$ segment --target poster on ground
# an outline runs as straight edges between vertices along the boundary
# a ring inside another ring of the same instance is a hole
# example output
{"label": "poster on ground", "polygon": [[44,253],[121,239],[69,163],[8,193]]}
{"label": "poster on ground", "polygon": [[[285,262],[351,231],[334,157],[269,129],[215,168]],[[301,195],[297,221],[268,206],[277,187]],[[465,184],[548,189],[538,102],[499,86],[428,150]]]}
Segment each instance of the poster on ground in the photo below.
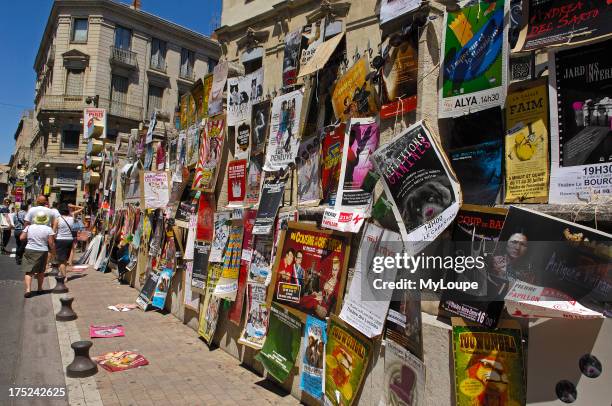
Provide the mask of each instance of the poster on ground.
{"label": "poster on ground", "polygon": [[216,184],[219,167],[222,157],[223,144],[225,136],[225,118],[223,116],[213,119],[207,119],[203,129],[195,173],[193,180],[192,189],[207,192],[214,192]]}
{"label": "poster on ground", "polygon": [[123,326],[119,324],[115,325],[90,325],[89,330],[90,338],[104,338],[121,337],[125,336],[125,330]]}
{"label": "poster on ground", "polygon": [[413,405],[417,406],[425,404],[425,365],[421,360],[397,343],[391,340],[385,340],[384,347],[384,381],[383,381],[381,398],[378,406]]}
{"label": "poster on ground", "polygon": [[363,335],[346,324],[334,315],[329,318],[327,343],[325,347],[325,377],[324,381],[325,385],[324,396],[326,405],[341,406],[352,406],[359,391],[363,379],[367,371],[372,349],[372,343]]}
{"label": "poster on ground", "polygon": [[221,300],[213,295],[215,288],[223,270],[222,264],[210,264],[205,293],[200,312],[198,333],[210,346],[215,332],[219,314]]}
{"label": "poster on ground", "polygon": [[200,303],[200,293],[196,293],[192,288],[193,265],[193,261],[186,261],[185,264],[185,279],[184,298],[183,302],[186,308],[198,312]]}
{"label": "poster on ground", "polygon": [[505,94],[507,83],[508,39],[508,24],[504,24],[505,17],[509,12],[509,0],[502,0],[491,3],[484,0],[480,0],[453,11],[446,11],[444,19],[441,52],[441,65],[438,118],[455,117],[490,108],[503,105],[505,101]]}
{"label": "poster on ground", "polygon": [[283,177],[273,174],[267,174],[264,179],[261,191],[260,201],[255,224],[253,234],[258,235],[263,235],[271,233],[273,229],[276,216],[283,199],[286,184],[287,180],[287,176]]}
{"label": "poster on ground", "polygon": [[300,119],[302,108],[303,90],[297,90],[274,98],[271,109],[270,130],[267,143],[264,167],[265,171],[277,171],[282,169],[286,169],[288,165],[294,163],[296,157],[298,152],[300,135]]}
{"label": "poster on ground", "polygon": [[114,372],[141,367],[149,364],[148,360],[142,355],[132,351],[117,351],[103,354],[103,355],[92,357],[92,360],[101,366],[101,367],[110,372]]}
{"label": "poster on ground", "polygon": [[208,104],[208,116],[211,117],[223,113],[223,94],[228,74],[228,62],[224,60],[219,62],[213,69],[213,78],[210,93]]}
{"label": "poster on ground", "polygon": [[314,398],[322,400],[323,394],[323,380],[325,356],[325,345],[327,341],[327,326],[326,322],[311,316],[307,316],[304,331],[304,349],[302,353],[302,369],[300,379],[300,390],[304,391]]}
{"label": "poster on ground", "polygon": [[294,367],[299,353],[303,325],[299,318],[292,314],[282,307],[273,302],[270,308],[270,312],[268,326],[268,334],[261,350],[255,357],[256,360],[260,361],[267,372],[273,377],[280,382],[286,381]]}
{"label": "poster on ground", "polygon": [[238,288],[238,281],[240,269],[242,245],[243,233],[243,225],[235,222],[230,225],[228,241],[224,254],[223,261],[223,271],[215,287],[213,295],[217,298],[235,301]]}
{"label": "poster on ground", "polygon": [[142,204],[145,209],[152,209],[165,208],[169,202],[170,194],[170,174],[165,171],[142,171],[142,177],[143,191]]}
{"label": "poster on ground", "polygon": [[332,104],[335,115],[339,121],[344,122],[351,118],[374,116],[378,110],[375,89],[366,78],[369,72],[369,63],[367,57],[362,57],[353,64],[336,82],[332,95]]}
{"label": "poster on ground", "polygon": [[243,159],[235,160],[228,163],[227,174],[228,205],[228,207],[242,207],[244,203],[246,188],[246,172],[247,162],[244,158]]}
{"label": "poster on ground", "polygon": [[229,212],[214,212],[214,234],[209,261],[212,262],[223,262],[223,253],[225,250],[229,236],[231,213]]}
{"label": "poster on ground", "polygon": [[298,174],[297,184],[297,196],[299,205],[318,205],[320,201],[321,197],[320,170],[320,157],[321,153],[320,142],[318,135],[301,141],[296,162]]}
{"label": "poster on ground", "polygon": [[263,86],[264,70],[261,68],[247,75],[227,79],[227,126],[236,126],[251,119],[252,111],[252,105],[263,100]]}
{"label": "poster on ground", "polygon": [[612,105],[612,54],[610,50],[612,39],[601,42],[557,51],[549,51],[550,68],[549,83],[550,105],[557,107],[551,109],[551,165],[549,202],[565,204],[586,202],[612,196],[612,135],[611,129]]}

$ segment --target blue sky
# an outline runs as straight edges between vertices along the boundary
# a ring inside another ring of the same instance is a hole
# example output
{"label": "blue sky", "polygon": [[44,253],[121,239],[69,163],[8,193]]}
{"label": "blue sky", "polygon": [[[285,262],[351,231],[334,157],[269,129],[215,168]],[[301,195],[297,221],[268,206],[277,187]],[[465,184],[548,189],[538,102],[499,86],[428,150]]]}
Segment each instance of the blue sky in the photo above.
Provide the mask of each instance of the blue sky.
{"label": "blue sky", "polygon": [[[2,3],[3,9],[0,18],[0,55],[5,55],[6,59],[0,66],[0,133],[0,163],[8,163],[14,148],[14,134],[22,111],[33,106],[35,75],[33,68],[34,60],[52,4],[52,0],[37,0],[33,1],[7,1]],[[214,15],[220,22],[221,0],[141,0],[141,9],[201,33],[210,34]]]}

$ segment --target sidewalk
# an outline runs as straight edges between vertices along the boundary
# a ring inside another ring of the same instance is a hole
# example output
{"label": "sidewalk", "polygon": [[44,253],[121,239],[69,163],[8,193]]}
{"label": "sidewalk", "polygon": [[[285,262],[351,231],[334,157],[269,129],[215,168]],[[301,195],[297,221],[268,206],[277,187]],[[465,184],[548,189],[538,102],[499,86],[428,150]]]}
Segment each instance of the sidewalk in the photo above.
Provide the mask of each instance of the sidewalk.
{"label": "sidewalk", "polygon": [[[137,351],[147,358],[150,364],[141,368],[111,373],[101,368],[95,376],[86,380],[67,380],[70,405],[99,405],[101,400],[104,406],[127,405],[231,405],[255,404],[292,405],[300,403],[289,394],[283,396],[269,390],[270,382],[241,366],[239,361],[219,349],[211,351],[195,332],[170,314],[164,315],[154,311],[143,312],[139,308],[128,312],[113,312],[106,307],[119,303],[133,303],[139,292],[128,286],[120,285],[111,274],[103,274],[89,270],[82,277],[70,280],[67,284],[74,299],[73,308],[79,318],[74,322],[58,323],[58,336],[63,355],[64,363],[71,361],[72,355],[70,344],[79,334],[81,339],[89,340],[89,324],[122,324],[126,331],[126,337],[94,339],[90,355],[95,356],[111,351],[126,350]],[[59,305],[58,295],[54,295],[54,307]],[[72,279],[78,274],[70,273]]]}

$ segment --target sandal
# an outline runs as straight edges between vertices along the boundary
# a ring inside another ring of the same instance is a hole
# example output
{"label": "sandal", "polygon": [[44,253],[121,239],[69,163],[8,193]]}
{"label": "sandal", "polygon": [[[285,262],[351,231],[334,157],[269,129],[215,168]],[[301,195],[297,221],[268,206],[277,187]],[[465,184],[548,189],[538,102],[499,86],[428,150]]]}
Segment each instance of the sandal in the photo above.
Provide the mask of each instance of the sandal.
{"label": "sandal", "polygon": [[33,294],[30,290],[30,292],[25,292],[24,297],[25,298],[30,298],[34,295]]}

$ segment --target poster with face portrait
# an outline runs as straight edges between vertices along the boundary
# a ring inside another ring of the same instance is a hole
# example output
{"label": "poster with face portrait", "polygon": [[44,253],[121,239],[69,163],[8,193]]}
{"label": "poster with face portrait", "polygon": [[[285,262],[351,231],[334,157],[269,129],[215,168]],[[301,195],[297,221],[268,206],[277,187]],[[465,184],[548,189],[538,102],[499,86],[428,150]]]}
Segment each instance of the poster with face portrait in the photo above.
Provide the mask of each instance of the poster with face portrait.
{"label": "poster with face portrait", "polygon": [[207,119],[203,129],[195,173],[193,180],[192,189],[208,192],[214,192],[216,184],[219,167],[222,157],[222,152],[225,135],[225,120],[222,116],[215,119]]}
{"label": "poster with face portrait", "polygon": [[289,86],[295,84],[300,60],[300,49],[302,38],[302,29],[300,29],[295,31],[287,33],[285,37],[283,63],[283,87]]}
{"label": "poster with face portrait", "polygon": [[228,207],[243,207],[246,191],[246,173],[247,161],[243,159],[235,160],[228,163],[227,185],[228,195]]}
{"label": "poster with face portrait", "polygon": [[418,122],[403,131],[388,143],[376,150],[372,156],[374,168],[380,176],[387,197],[393,204],[393,212],[398,223],[407,253],[411,254],[419,252],[445,230],[453,222],[461,203],[461,194],[459,184],[448,162],[447,158],[437,144],[430,131],[423,122]]}
{"label": "poster with face portrait", "polygon": [[318,205],[321,198],[320,169],[320,141],[318,135],[301,141],[296,162],[298,174],[298,186],[297,190],[298,204],[303,205]]}
{"label": "poster with face portrait", "polygon": [[313,57],[318,46],[322,44],[324,40],[325,18],[324,18],[309,25],[304,26],[302,30],[302,43],[300,61],[300,66],[302,66],[309,62]]}
{"label": "poster with face portrait", "polygon": [[269,132],[271,103],[270,100],[265,100],[261,102],[254,104],[252,108],[252,112],[251,123],[252,127],[251,136],[251,153],[256,154],[263,153],[265,149],[267,137]]}
{"label": "poster with face portrait", "polygon": [[287,176],[283,177],[270,174],[264,178],[261,190],[261,195],[255,224],[253,232],[254,235],[263,235],[271,233],[273,229],[275,219],[283,198],[287,180]]}
{"label": "poster with face portrait", "polygon": [[174,271],[172,268],[164,268],[160,273],[151,303],[153,307],[163,310],[164,308],[167,295],[168,291],[169,291],[172,278]]}
{"label": "poster with face portrait", "polygon": [[274,229],[272,253],[270,263],[271,265],[274,264],[276,255],[280,242],[282,232],[286,230],[290,221],[297,222],[299,218],[299,212],[296,210],[290,210],[288,211],[279,212],[276,221]]}
{"label": "poster with face portrait", "polygon": [[268,325],[268,309],[266,303],[266,296],[267,288],[265,285],[254,283],[248,283],[246,291],[246,301],[247,305],[246,312],[246,320],[244,328],[238,340],[239,343],[258,350],[261,349],[266,338],[266,334]]}
{"label": "poster with face portrait", "polygon": [[326,322],[311,316],[307,316],[304,331],[304,335],[303,339],[304,345],[304,349],[302,353],[302,369],[300,379],[300,389],[316,399],[322,399],[323,395],[323,380],[325,356],[325,345],[327,341],[327,333],[326,335],[327,326]]}
{"label": "poster with face portrait", "polygon": [[346,73],[337,80],[332,95],[332,104],[336,118],[343,122],[350,118],[364,117],[373,116],[378,110],[375,89],[366,78],[369,72],[369,64],[367,58],[363,57],[356,62],[348,69]]}
{"label": "poster with face portrait", "polygon": [[256,71],[246,75],[227,79],[227,126],[236,126],[243,122],[247,121],[251,119],[253,104],[260,102],[263,98],[263,84],[264,72],[262,67]]}
{"label": "poster with face portrait", "polygon": [[266,157],[264,168],[267,171],[276,171],[286,169],[288,165],[294,162],[298,152],[300,134],[299,134],[303,95],[302,90],[298,90],[276,97],[273,101],[271,112],[271,122],[266,151]]}
{"label": "poster with face portrait", "polygon": [[344,288],[350,245],[350,234],[319,229],[315,226],[290,221],[287,228],[281,236],[281,240],[273,268],[272,282],[269,287],[268,298],[268,304],[273,301],[284,305],[292,312],[298,315],[304,320],[307,314],[320,318],[326,318],[331,312],[338,313]]}

